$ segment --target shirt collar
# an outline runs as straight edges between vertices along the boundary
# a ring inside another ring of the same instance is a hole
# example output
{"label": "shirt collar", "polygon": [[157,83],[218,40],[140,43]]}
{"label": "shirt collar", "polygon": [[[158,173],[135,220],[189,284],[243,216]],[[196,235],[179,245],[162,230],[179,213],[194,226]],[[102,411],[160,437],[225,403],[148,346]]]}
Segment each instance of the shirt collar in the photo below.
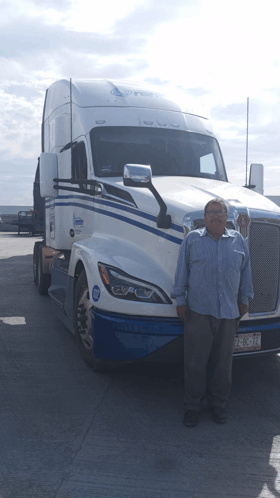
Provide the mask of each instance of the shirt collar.
{"label": "shirt collar", "polygon": [[[234,233],[233,235],[226,227],[225,229],[225,233],[221,236],[224,237],[234,237]],[[200,235],[203,236],[209,235],[211,236],[207,231],[206,226],[202,231]]]}

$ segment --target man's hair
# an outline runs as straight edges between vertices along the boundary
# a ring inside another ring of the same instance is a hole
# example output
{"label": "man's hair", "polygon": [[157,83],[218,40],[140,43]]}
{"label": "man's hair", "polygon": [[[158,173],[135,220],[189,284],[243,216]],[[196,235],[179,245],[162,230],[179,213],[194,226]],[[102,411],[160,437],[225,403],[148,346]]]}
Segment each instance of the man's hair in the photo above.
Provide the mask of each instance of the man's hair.
{"label": "man's hair", "polygon": [[225,201],[219,198],[213,198],[215,199],[211,199],[205,206],[204,211],[204,215],[206,215],[206,213],[210,204],[215,203],[217,203],[221,204],[227,215],[228,213],[228,207]]}

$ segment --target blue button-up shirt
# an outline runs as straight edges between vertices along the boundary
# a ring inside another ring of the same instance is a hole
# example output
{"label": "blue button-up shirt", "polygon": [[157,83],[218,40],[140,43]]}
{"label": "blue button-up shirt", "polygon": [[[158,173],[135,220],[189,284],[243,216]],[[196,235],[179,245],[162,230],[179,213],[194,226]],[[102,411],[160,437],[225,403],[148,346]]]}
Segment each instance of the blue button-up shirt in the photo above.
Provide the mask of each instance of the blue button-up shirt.
{"label": "blue button-up shirt", "polygon": [[236,231],[225,229],[225,233],[217,240],[208,233],[206,228],[190,232],[183,241],[180,247],[174,286],[171,297],[177,300],[177,306],[186,305],[196,313],[211,315],[219,319],[223,318],[230,319],[238,318],[239,314],[238,303],[248,304],[249,300],[253,299],[253,291],[249,252],[245,241],[240,233]]}

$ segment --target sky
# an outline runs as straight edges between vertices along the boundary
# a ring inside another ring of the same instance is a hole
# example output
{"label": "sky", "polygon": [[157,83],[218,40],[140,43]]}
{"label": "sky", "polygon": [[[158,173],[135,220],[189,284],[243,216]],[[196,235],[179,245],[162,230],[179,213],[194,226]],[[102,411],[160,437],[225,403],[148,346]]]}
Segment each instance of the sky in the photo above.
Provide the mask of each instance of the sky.
{"label": "sky", "polygon": [[280,195],[280,123],[279,119],[280,87],[280,41],[278,0],[160,0],[109,0],[105,1],[95,0],[0,0],[1,13],[0,26],[0,205],[33,205],[32,191],[37,159],[41,151],[40,131],[45,91],[57,79],[109,78],[156,85],[161,93],[167,93],[185,104],[190,111],[210,119],[222,150],[229,181],[239,185],[245,185],[246,159],[247,101],[249,97],[248,169],[251,163],[262,163],[264,167],[264,195]]}

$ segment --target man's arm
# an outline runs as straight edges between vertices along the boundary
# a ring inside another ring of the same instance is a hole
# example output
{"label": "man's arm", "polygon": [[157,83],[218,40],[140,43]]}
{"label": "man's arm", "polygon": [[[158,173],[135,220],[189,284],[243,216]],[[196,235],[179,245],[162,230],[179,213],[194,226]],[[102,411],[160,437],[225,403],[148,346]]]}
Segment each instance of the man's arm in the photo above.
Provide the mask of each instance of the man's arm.
{"label": "man's arm", "polygon": [[180,246],[177,263],[177,267],[175,275],[175,280],[173,290],[171,293],[171,297],[177,301],[177,315],[183,322],[187,316],[188,312],[187,303],[187,286],[188,280],[187,269],[188,255],[187,238],[185,238]]}
{"label": "man's arm", "polygon": [[241,303],[239,303],[238,306],[240,315],[239,318],[240,319],[247,313],[248,309],[248,305]]}
{"label": "man's arm", "polygon": [[177,314],[181,321],[184,322],[186,318],[188,320],[189,310],[187,305],[183,305],[181,306],[177,306],[176,310],[177,312]]}
{"label": "man's arm", "polygon": [[245,257],[244,257],[241,268],[240,283],[239,288],[238,303],[240,315],[240,319],[248,311],[248,307],[249,301],[253,300],[254,294],[252,280],[250,260],[249,252],[247,246],[244,239],[242,238],[243,245]]}

